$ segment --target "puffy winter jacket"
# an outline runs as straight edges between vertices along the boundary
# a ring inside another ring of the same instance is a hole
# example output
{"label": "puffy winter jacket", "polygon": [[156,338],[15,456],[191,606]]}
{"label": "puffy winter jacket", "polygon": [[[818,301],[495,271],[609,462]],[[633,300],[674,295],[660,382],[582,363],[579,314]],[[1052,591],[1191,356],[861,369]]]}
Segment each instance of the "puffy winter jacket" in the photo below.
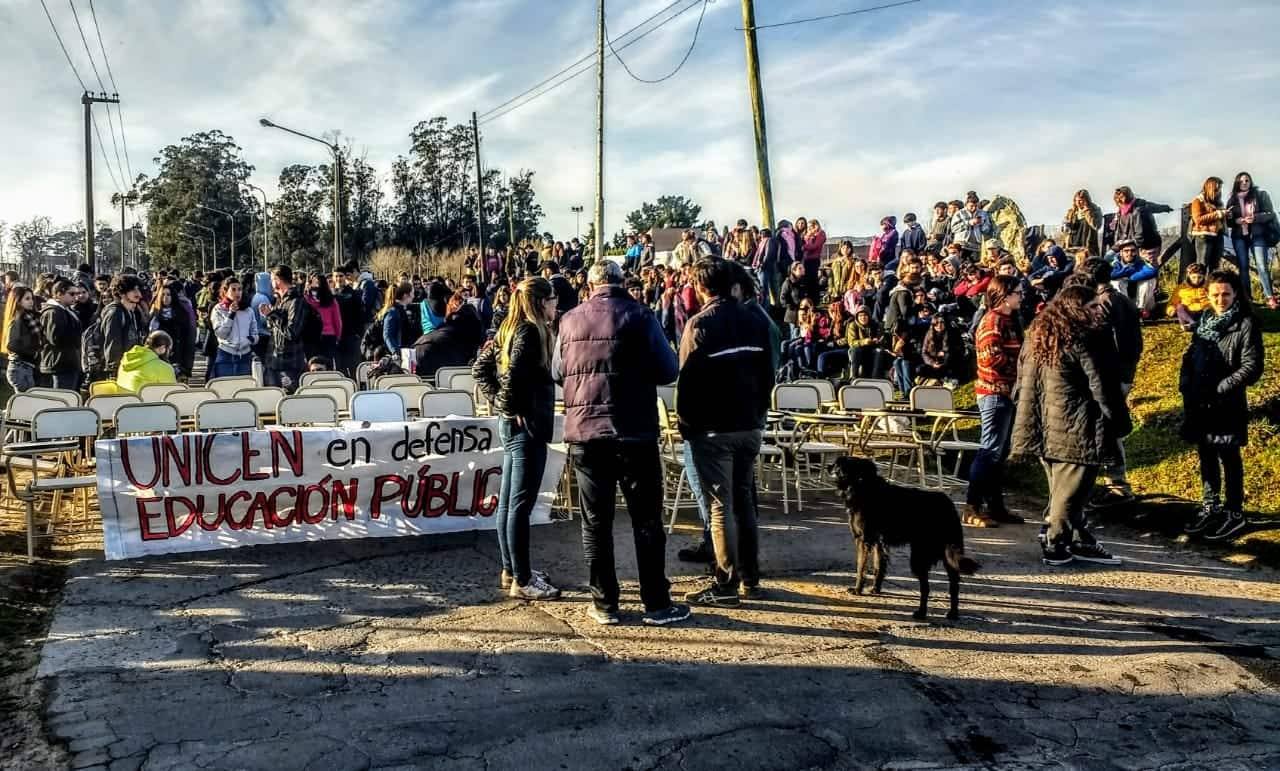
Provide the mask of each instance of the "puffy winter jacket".
{"label": "puffy winter jacket", "polygon": [[42,372],[60,374],[78,372],[82,371],[81,358],[82,325],[77,314],[54,301],[49,301],[41,311],[40,321],[45,342],[40,357],[40,368]]}
{"label": "puffy winter jacket", "polygon": [[1204,441],[1237,447],[1246,445],[1249,419],[1246,388],[1259,380],[1265,365],[1261,326],[1253,315],[1242,315],[1227,326],[1216,343],[1194,335],[1182,361],[1178,388],[1184,399],[1184,421],[1180,432],[1185,440],[1196,443]]}
{"label": "puffy winter jacket", "polygon": [[1020,357],[1018,382],[1013,395],[1015,414],[1012,441],[1012,454],[1098,467],[1118,462],[1122,459],[1119,441],[1131,431],[1132,424],[1122,391],[1115,354],[1104,331],[1100,330],[1062,354],[1059,363],[1042,366],[1032,355],[1031,345],[1024,348]]}
{"label": "puffy winter jacket", "polygon": [[518,325],[510,342],[507,367],[500,366],[501,352],[496,342],[485,347],[478,356],[472,368],[473,375],[481,392],[499,414],[508,418],[521,417],[532,438],[549,443],[553,432],[555,388],[543,349],[543,342],[535,325],[526,321]]}
{"label": "puffy winter jacket", "polygon": [[565,441],[578,443],[601,439],[628,441],[656,441],[658,434],[656,386],[674,382],[678,374],[677,360],[652,312],[629,296],[619,285],[596,288],[588,300],[560,318],[559,335],[553,366],[553,377],[564,385]]}
{"label": "puffy winter jacket", "polygon": [[1122,260],[1117,261],[1113,267],[1111,276],[1113,280],[1126,279],[1135,283],[1155,279],[1157,274],[1156,268],[1140,258],[1135,258],[1132,262],[1126,263]]}

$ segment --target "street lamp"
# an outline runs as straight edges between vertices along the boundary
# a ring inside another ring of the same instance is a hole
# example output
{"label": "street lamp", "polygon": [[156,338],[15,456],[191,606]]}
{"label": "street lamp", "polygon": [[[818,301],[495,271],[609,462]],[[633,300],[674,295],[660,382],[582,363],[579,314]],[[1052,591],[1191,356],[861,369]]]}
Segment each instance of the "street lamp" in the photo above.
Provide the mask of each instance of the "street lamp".
{"label": "street lamp", "polygon": [[[183,224],[202,229],[210,232],[212,236],[214,259],[214,266],[216,270],[217,255],[216,230],[210,227],[193,222],[189,220],[185,220]],[[203,267],[206,272],[208,271],[208,266],[207,261],[205,261]]]}
{"label": "street lamp", "polygon": [[580,205],[571,205],[571,210],[575,215],[575,233],[579,240],[581,239],[580,226],[580,215],[584,210],[584,206]]}
{"label": "street lamp", "polygon": [[204,237],[181,231],[179,231],[179,235],[199,242],[201,247],[201,262],[203,270],[207,271],[207,259],[205,249],[205,241]]}
{"label": "street lamp", "polygon": [[258,192],[262,196],[263,212],[263,266],[264,272],[268,271],[269,231],[268,205],[265,191],[259,187],[250,183],[245,182],[241,184],[247,188]]}
{"label": "street lamp", "polygon": [[[230,267],[234,273],[235,268],[235,248],[236,244],[235,233],[235,219],[233,214],[206,205],[201,203],[197,203],[197,207],[225,216],[230,220],[231,224]],[[216,268],[216,246],[215,248],[215,270]]]}
{"label": "street lamp", "polygon": [[343,251],[341,205],[342,195],[341,150],[338,145],[293,129],[279,125],[264,117],[259,120],[260,126],[268,128],[275,128],[324,145],[332,152],[334,160],[334,260],[334,269],[338,271]]}

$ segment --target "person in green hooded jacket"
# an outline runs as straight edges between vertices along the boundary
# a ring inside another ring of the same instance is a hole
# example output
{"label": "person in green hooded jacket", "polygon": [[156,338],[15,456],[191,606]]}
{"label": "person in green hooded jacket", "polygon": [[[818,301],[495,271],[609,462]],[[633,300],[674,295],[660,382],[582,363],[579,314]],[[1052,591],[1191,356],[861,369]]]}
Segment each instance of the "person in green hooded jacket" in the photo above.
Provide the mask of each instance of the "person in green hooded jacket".
{"label": "person in green hooded jacket", "polygon": [[153,384],[173,384],[177,382],[174,369],[166,360],[173,347],[172,337],[163,331],[155,331],[149,334],[142,345],[137,345],[126,351],[121,360],[115,382],[118,389],[125,392],[138,393],[142,386]]}

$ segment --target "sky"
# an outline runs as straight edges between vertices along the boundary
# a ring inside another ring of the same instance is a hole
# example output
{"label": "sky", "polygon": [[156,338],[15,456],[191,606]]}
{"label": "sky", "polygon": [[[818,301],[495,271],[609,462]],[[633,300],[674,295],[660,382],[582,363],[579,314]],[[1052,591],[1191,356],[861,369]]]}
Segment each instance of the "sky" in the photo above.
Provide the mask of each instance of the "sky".
{"label": "sky", "polygon": [[[1205,177],[1249,170],[1262,188],[1280,188],[1278,0],[1236,0],[1224,5],[1196,0],[1077,0],[1069,4],[1031,0],[926,0],[903,7],[758,31],[776,217],[818,217],[830,236],[869,234],[885,214],[926,213],[933,202],[976,190],[983,196],[1008,195],[1020,203],[1030,224],[1059,222],[1076,188],[1088,188],[1108,212],[1111,189],[1127,183],[1143,198],[1176,206],[1193,198]],[[485,113],[594,50],[596,3],[592,0],[183,0],[95,0],[97,17],[122,104],[123,133],[133,174],[153,174],[159,149],[191,133],[217,128],[234,137],[255,169],[253,181],[273,195],[282,166],[326,161],[325,148],[257,125],[262,115],[312,134],[337,131],[384,174],[407,146],[413,124],[440,114],[456,124]],[[715,221],[761,220],[739,1],[708,2],[693,54],[675,76],[659,84],[637,83],[613,60],[606,68],[605,231],[622,230],[626,213],[663,194],[688,195]],[[83,218],[83,135],[80,90],[38,0],[0,0],[0,219],[12,223],[43,214],[63,224]],[[594,203],[595,88],[594,70],[482,126],[484,165],[511,171],[533,168],[545,229],[566,240],[576,232],[571,205],[584,204],[583,232]],[[621,53],[636,76],[654,80],[671,72],[689,47],[700,14],[697,6]],[[881,4],[884,0],[756,0],[756,24],[765,25]],[[47,0],[50,13],[82,78],[99,90],[68,4]],[[116,163],[105,107],[95,107],[109,160],[95,158],[97,218],[115,220],[108,200],[115,188],[104,166]],[[607,1],[611,38],[668,5],[670,0]],[[111,90],[86,0],[73,0],[102,78]]]}

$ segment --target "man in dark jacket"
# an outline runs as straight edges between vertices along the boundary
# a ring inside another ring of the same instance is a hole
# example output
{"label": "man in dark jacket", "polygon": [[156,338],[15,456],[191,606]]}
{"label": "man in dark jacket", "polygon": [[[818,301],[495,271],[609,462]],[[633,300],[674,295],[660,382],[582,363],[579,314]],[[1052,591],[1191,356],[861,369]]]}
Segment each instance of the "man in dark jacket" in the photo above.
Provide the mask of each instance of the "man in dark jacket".
{"label": "man in dark jacket", "polygon": [[[705,259],[694,266],[694,284],[704,308],[686,324],[680,347],[681,370],[675,399],[681,434],[690,445],[702,492],[709,500],[711,538],[716,560],[714,580],[705,588],[685,595],[692,604],[737,606],[739,585],[750,598],[758,592],[758,536],[754,502],[754,463],[761,446],[763,429],[774,380],[771,366],[769,325],[762,314],[738,302],[732,295],[734,274],[726,261]],[[727,392],[723,384],[734,384]]]}
{"label": "man in dark jacket", "polygon": [[360,341],[366,325],[363,301],[355,286],[356,277],[353,268],[349,266],[345,272],[335,271],[332,277],[335,300],[338,302],[342,323],[342,336],[338,343],[337,369],[352,377],[360,358]]}
{"label": "man in dark jacket", "polygon": [[82,289],[65,279],[60,279],[54,283],[50,297],[41,312],[40,322],[44,340],[40,358],[40,371],[51,379],[52,388],[78,390],[82,374],[81,353],[81,341],[83,330],[80,320],[73,307]]}
{"label": "man in dark jacket", "polygon": [[542,276],[550,282],[557,298],[557,308],[558,318],[578,305],[578,293],[560,271],[559,265],[553,261],[547,261],[542,266]]}
{"label": "man in dark jacket", "polygon": [[[1086,275],[1096,288],[1098,305],[1103,311],[1107,324],[1107,332],[1115,346],[1122,392],[1126,397],[1132,389],[1144,344],[1137,307],[1127,296],[1117,291],[1111,283],[1112,267],[1104,258],[1090,257],[1078,270]],[[1098,480],[1098,494],[1094,503],[1110,504],[1127,502],[1133,498],[1132,489],[1127,479],[1123,442],[1120,442],[1117,461],[1104,466]]]}
{"label": "man in dark jacket", "polygon": [[485,338],[485,330],[477,310],[472,304],[464,303],[445,319],[443,324],[417,339],[414,344],[417,375],[434,378],[437,371],[444,367],[463,366],[471,364]]}
{"label": "man in dark jacket", "polygon": [[905,228],[901,233],[898,244],[897,254],[889,257],[900,258],[903,252],[910,250],[918,256],[923,256],[927,247],[928,235],[922,226],[918,223],[916,214],[908,212],[904,217],[904,224]]}
{"label": "man in dark jacket", "polygon": [[1162,240],[1154,219],[1154,214],[1167,213],[1173,211],[1172,207],[1162,204],[1155,204],[1136,197],[1128,186],[1123,186],[1116,189],[1113,199],[1117,207],[1117,211],[1112,221],[1109,243],[1114,244],[1127,240],[1133,240],[1140,250],[1160,250]]}
{"label": "man in dark jacket", "polygon": [[623,270],[610,259],[592,264],[589,274],[591,298],[562,316],[552,369],[556,380],[564,384],[565,432],[581,493],[583,542],[593,603],[588,615],[599,624],[617,624],[620,591],[614,564],[612,529],[617,488],[620,483],[633,525],[641,598],[645,607],[644,624],[661,625],[682,621],[690,615],[687,606],[672,604],[665,569],[665,535],[661,519],[663,483],[658,447],[657,386],[675,381],[678,373],[677,362],[652,311],[631,298],[623,288]]}
{"label": "man in dark jacket", "polygon": [[263,303],[258,309],[271,333],[272,345],[264,370],[265,385],[281,387],[291,394],[296,388],[299,375],[305,368],[305,357],[303,336],[306,318],[303,299],[300,291],[293,283],[293,273],[289,266],[281,264],[272,270],[272,285],[276,298],[275,304]]}
{"label": "man in dark jacket", "polygon": [[112,282],[111,293],[116,299],[102,309],[99,319],[103,333],[103,359],[104,367],[101,376],[113,378],[126,351],[143,343],[148,333],[148,320],[142,305],[142,281],[135,275],[119,275]]}

